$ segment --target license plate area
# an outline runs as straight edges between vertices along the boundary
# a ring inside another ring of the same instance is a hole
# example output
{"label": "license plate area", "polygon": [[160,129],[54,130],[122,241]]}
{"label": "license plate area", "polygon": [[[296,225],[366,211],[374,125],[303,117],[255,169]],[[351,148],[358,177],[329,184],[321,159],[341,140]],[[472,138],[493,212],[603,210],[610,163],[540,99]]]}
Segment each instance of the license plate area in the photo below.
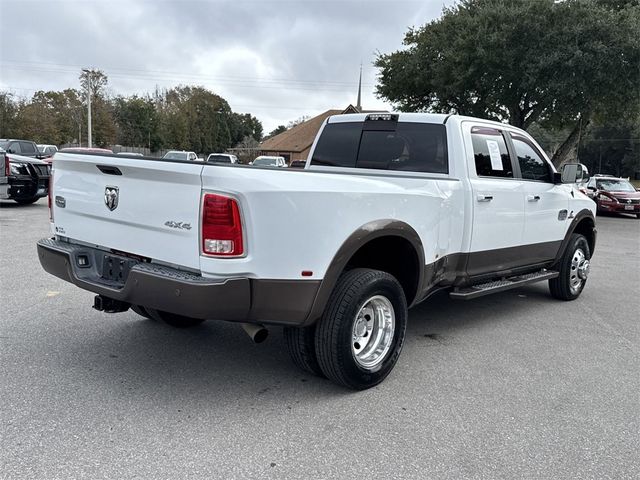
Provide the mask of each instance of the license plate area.
{"label": "license plate area", "polygon": [[625,210],[634,210],[634,206],[632,205],[625,205]]}
{"label": "license plate area", "polygon": [[102,260],[101,271],[101,279],[119,285],[124,285],[132,268],[139,262],[133,259],[109,254],[103,254],[101,260]]}

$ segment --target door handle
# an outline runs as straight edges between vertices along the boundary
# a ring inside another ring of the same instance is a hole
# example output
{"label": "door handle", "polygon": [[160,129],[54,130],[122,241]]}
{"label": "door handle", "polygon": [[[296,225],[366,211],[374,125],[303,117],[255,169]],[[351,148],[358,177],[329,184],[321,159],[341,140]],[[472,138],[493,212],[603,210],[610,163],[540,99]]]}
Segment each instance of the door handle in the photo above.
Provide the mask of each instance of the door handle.
{"label": "door handle", "polygon": [[540,196],[538,195],[528,195],[527,198],[528,201],[531,202],[536,202],[540,200]]}
{"label": "door handle", "polygon": [[477,201],[480,202],[489,202],[494,199],[492,195],[478,194],[477,197]]}

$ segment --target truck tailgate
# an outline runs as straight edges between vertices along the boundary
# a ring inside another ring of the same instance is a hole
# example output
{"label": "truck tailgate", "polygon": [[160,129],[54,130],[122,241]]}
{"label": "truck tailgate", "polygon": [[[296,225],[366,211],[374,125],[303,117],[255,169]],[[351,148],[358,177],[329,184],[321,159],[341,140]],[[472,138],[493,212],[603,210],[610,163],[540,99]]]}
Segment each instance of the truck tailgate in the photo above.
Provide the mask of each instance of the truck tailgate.
{"label": "truck tailgate", "polygon": [[199,270],[199,220],[202,164],[121,158],[95,155],[57,153],[54,162],[53,202],[55,231],[57,235],[92,245],[146,257],[165,263],[183,266]]}

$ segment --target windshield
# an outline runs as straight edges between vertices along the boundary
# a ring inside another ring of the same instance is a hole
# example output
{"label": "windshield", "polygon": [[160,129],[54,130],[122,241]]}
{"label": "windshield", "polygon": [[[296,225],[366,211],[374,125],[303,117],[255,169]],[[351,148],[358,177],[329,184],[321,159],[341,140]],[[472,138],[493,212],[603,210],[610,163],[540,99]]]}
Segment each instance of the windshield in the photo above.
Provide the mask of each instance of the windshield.
{"label": "windshield", "polygon": [[210,155],[207,160],[207,161],[211,162],[224,163],[231,163],[231,159],[229,156],[225,155]]}
{"label": "windshield", "polygon": [[163,156],[164,159],[179,160],[187,160],[189,155],[185,152],[169,152]]}
{"label": "windshield", "polygon": [[7,146],[9,142],[7,141],[0,141],[0,148],[6,149]]}
{"label": "windshield", "polygon": [[635,188],[631,184],[631,183],[625,180],[616,179],[606,180],[597,180],[597,189],[606,191],[625,192],[634,192]]}
{"label": "windshield", "polygon": [[277,159],[274,157],[259,157],[254,160],[253,164],[255,165],[262,166],[276,166],[277,164]]}

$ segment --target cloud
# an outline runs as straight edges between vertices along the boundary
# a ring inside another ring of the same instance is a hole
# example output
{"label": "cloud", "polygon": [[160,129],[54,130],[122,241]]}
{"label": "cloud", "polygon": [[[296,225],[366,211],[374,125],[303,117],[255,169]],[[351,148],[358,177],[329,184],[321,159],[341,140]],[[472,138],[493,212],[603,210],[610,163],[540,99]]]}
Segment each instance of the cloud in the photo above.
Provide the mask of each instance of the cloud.
{"label": "cloud", "polygon": [[377,51],[388,52],[399,49],[408,27],[425,23],[439,15],[444,2],[375,0],[361,1],[142,1],[56,1],[4,0],[0,5],[1,18],[29,18],[29,27],[0,29],[0,88],[12,90],[19,95],[30,96],[34,91],[77,87],[80,67],[102,68],[109,77],[110,91],[115,94],[150,93],[157,87],[169,87],[181,84],[203,85],[227,99],[234,111],[254,113],[263,123],[266,131],[303,115],[313,115],[330,108],[339,108],[355,102],[360,62],[363,66],[363,107],[368,108],[390,108],[373,95],[377,74],[372,64]]}

